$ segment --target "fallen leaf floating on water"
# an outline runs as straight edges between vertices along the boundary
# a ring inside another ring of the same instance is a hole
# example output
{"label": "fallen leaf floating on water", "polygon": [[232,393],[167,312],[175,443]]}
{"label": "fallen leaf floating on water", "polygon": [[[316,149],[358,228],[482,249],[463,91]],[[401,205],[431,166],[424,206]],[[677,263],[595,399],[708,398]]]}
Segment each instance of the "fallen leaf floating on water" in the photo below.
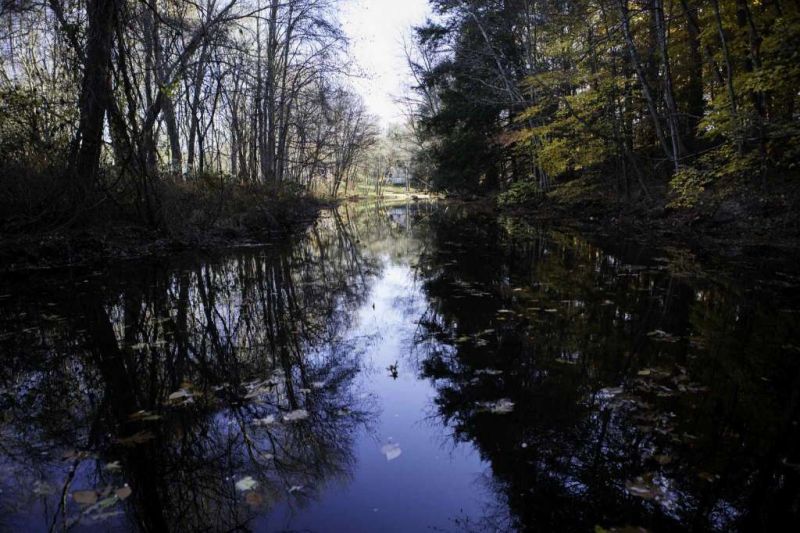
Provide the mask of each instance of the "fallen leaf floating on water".
{"label": "fallen leaf floating on water", "polygon": [[634,496],[647,500],[654,500],[662,504],[669,500],[669,495],[663,478],[656,473],[651,472],[638,477],[632,480],[626,481],[625,486],[628,493]]}
{"label": "fallen leaf floating on water", "polygon": [[83,451],[72,450],[68,450],[62,454],[62,460],[69,461],[78,460],[86,458],[89,455]]}
{"label": "fallen leaf floating on water", "polygon": [[92,490],[85,490],[81,491],[77,491],[72,494],[73,500],[77,503],[83,505],[91,505],[96,503],[98,499],[98,495],[96,491]]}
{"label": "fallen leaf floating on water", "polygon": [[47,482],[43,481],[37,481],[34,483],[33,492],[34,494],[40,496],[46,496],[51,495],[55,493],[55,488]]}
{"label": "fallen leaf floating on water", "polygon": [[800,464],[789,462],[788,458],[784,458],[781,460],[781,464],[788,468],[795,470],[799,472],[800,472]]}
{"label": "fallen leaf floating on water", "polygon": [[498,414],[506,414],[512,412],[514,408],[514,403],[507,399],[501,399],[492,407],[491,412]]}
{"label": "fallen leaf floating on water", "polygon": [[482,402],[479,404],[483,409],[487,410],[492,413],[497,414],[507,414],[512,412],[514,408],[515,404],[511,400],[503,398],[494,402]]}
{"label": "fallen leaf floating on water", "polygon": [[192,384],[184,383],[181,388],[169,395],[166,402],[167,405],[176,406],[184,406],[193,403],[197,394],[190,390]]}
{"label": "fallen leaf floating on water", "polygon": [[133,446],[147,442],[155,438],[154,434],[148,431],[142,431],[128,437],[118,439],[118,444],[125,446]]}
{"label": "fallen leaf floating on water", "polygon": [[657,341],[674,343],[679,341],[681,339],[673,335],[662,330],[655,330],[648,333],[647,332],[647,336]]}
{"label": "fallen leaf floating on water", "polygon": [[257,492],[252,491],[247,493],[245,497],[245,501],[249,506],[254,507],[259,507],[263,504],[264,500],[263,496]]}
{"label": "fallen leaf floating on water", "polygon": [[637,478],[635,481],[626,481],[626,490],[632,495],[648,500],[654,499],[656,495],[656,488],[652,484],[645,481],[641,478]]}
{"label": "fallen leaf floating on water", "polygon": [[649,533],[649,530],[642,527],[629,526],[604,528],[598,525],[595,528],[595,533]]}
{"label": "fallen leaf floating on water", "polygon": [[105,498],[99,501],[84,511],[85,514],[89,515],[95,513],[92,517],[94,520],[107,518],[107,517],[97,512],[108,508],[118,503],[120,500],[116,495],[109,497]]}
{"label": "fallen leaf floating on water", "polygon": [[381,447],[381,453],[386,457],[387,461],[391,461],[396,459],[403,453],[398,443],[388,443]]}
{"label": "fallen leaf floating on water", "polygon": [[244,492],[248,491],[253,490],[258,486],[258,482],[250,476],[246,476],[235,483],[235,487],[237,491]]}
{"label": "fallen leaf floating on water", "polygon": [[719,477],[715,475],[708,472],[701,472],[697,474],[699,478],[710,483],[714,481]]}
{"label": "fallen leaf floating on water", "polygon": [[263,418],[254,420],[253,423],[255,426],[265,427],[276,423],[276,417],[273,415],[269,415]]}
{"label": "fallen leaf floating on water", "polygon": [[180,389],[172,393],[168,397],[168,401],[175,402],[183,400],[187,398],[192,398],[192,393],[185,389]]}
{"label": "fallen leaf floating on water", "polygon": [[132,490],[128,485],[124,485],[124,486],[120,488],[115,491],[115,495],[121,500],[125,500],[127,498],[132,494]]}
{"label": "fallen leaf floating on water", "polygon": [[246,385],[248,392],[244,398],[250,400],[266,395],[271,394],[277,382],[270,379]]}
{"label": "fallen leaf floating on water", "polygon": [[134,413],[129,416],[129,421],[156,421],[161,419],[161,416],[145,410],[141,410]]}
{"label": "fallen leaf floating on water", "polygon": [[287,413],[283,416],[283,420],[287,422],[291,422],[303,420],[308,418],[309,414],[307,410],[303,409],[299,409]]}
{"label": "fallen leaf floating on water", "polygon": [[480,369],[473,372],[477,375],[484,375],[495,376],[503,374],[503,371],[494,369],[486,368],[488,369]]}

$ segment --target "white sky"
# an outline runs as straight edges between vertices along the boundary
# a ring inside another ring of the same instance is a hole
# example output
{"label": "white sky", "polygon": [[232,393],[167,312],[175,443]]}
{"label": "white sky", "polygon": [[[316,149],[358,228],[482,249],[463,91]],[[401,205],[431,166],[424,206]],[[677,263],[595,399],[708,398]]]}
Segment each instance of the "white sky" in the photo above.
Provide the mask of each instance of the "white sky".
{"label": "white sky", "polygon": [[358,78],[351,81],[364,100],[370,112],[378,116],[384,127],[391,123],[401,122],[403,118],[401,106],[393,101],[402,94],[408,78],[408,73],[402,47],[402,39],[404,35],[409,35],[411,26],[422,24],[431,11],[426,0],[348,0],[342,4],[341,13],[343,29],[351,40],[350,50],[352,58],[356,64],[366,75],[365,79]]}

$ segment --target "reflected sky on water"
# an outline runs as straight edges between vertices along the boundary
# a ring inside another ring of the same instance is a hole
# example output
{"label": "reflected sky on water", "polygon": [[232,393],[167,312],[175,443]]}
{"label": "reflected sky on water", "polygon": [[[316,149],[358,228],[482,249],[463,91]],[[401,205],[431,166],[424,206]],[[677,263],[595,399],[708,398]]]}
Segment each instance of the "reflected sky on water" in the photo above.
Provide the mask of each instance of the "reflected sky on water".
{"label": "reflected sky on water", "polygon": [[798,518],[800,352],[797,272],[789,261],[763,267],[704,260],[679,247],[653,250],[623,241],[583,237],[453,205],[413,204],[396,206],[350,205],[325,214],[293,243],[235,250],[212,257],[185,256],[121,264],[103,270],[81,269],[13,274],[0,283],[0,530],[277,531],[431,531],[596,530],[634,526],[654,530],[769,530]]}

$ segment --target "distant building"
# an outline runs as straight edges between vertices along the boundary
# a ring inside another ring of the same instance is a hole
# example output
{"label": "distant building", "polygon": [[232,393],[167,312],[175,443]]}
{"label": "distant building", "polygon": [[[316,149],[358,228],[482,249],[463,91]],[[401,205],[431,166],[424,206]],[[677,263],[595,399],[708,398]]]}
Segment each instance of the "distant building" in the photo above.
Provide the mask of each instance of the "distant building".
{"label": "distant building", "polygon": [[408,188],[410,184],[411,177],[409,172],[403,167],[397,166],[393,166],[389,171],[387,176],[389,184],[396,186],[402,186]]}

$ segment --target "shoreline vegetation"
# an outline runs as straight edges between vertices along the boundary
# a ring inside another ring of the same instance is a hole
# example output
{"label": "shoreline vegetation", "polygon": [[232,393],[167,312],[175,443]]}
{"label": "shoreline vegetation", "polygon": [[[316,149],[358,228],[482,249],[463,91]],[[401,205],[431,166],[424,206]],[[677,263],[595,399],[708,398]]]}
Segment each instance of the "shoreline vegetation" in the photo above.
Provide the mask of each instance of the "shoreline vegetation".
{"label": "shoreline vegetation", "polygon": [[605,232],[644,242],[679,243],[702,250],[730,256],[766,248],[779,249],[800,257],[800,184],[796,177],[772,180],[768,189],[748,184],[732,183],[705,191],[701,199],[690,207],[677,208],[670,205],[669,191],[664,188],[659,191],[657,182],[652,185],[650,197],[632,202],[599,191],[599,180],[588,175],[557,186],[541,197],[516,201],[503,192],[493,198],[500,211],[544,224],[566,225],[592,232]]}
{"label": "shoreline vegetation", "polygon": [[152,226],[142,223],[133,206],[123,206],[109,201],[106,208],[103,203],[77,216],[45,226],[40,224],[23,232],[6,224],[0,232],[0,272],[8,272],[91,265],[193,251],[214,253],[244,246],[272,245],[289,239],[312,224],[323,210],[334,209],[343,204],[372,202],[381,205],[437,200],[443,197],[438,194],[385,185],[377,192],[371,187],[354,187],[347,196],[335,198],[298,191],[275,190],[266,186],[229,184],[224,178],[205,176],[202,183],[161,181],[162,223]]}
{"label": "shoreline vegetation", "polygon": [[415,84],[409,103],[417,139],[416,170],[434,189],[481,197],[496,196],[501,209],[541,220],[571,221],[601,230],[705,242],[712,246],[742,243],[797,248],[800,241],[800,170],[800,119],[797,88],[800,84],[800,7],[795,3],[734,0],[685,0],[670,3],[657,0],[590,0],[566,3],[555,1],[513,3],[431,0],[435,16],[418,28],[405,50]]}
{"label": "shoreline vegetation", "polygon": [[162,222],[155,225],[144,224],[133,207],[110,202],[83,213],[80,217],[33,228],[26,231],[0,230],[0,271],[14,271],[83,265],[175,253],[191,250],[214,251],[263,243],[271,243],[280,238],[285,238],[309,226],[323,208],[334,205],[331,201],[307,195],[280,193],[258,186],[224,185],[220,182],[215,185],[178,183],[162,184]]}
{"label": "shoreline vegetation", "polygon": [[[240,0],[154,3],[117,0],[1,3],[0,83],[0,270],[42,267],[192,248],[207,249],[258,242],[289,233],[314,217],[320,208],[337,203],[382,197],[384,202],[456,197],[481,199],[502,211],[544,223],[563,224],[645,240],[682,240],[727,254],[768,245],[795,251],[800,247],[800,119],[797,88],[800,84],[800,6],[787,2],[614,0],[508,2],[430,0],[433,15],[403,43],[412,87],[402,100],[408,123],[381,128],[351,84],[352,65],[335,0]],[[430,193],[388,186],[413,182]]]}
{"label": "shoreline vegetation", "polygon": [[82,258],[127,256],[139,250],[213,246],[281,233],[310,218],[325,198],[338,198],[357,174],[385,175],[384,162],[373,163],[367,156],[379,137],[379,126],[349,81],[353,68],[335,0],[215,0],[160,2],[130,2],[123,0],[54,0],[47,2],[0,2],[0,238],[3,242],[0,269],[80,262]]}

